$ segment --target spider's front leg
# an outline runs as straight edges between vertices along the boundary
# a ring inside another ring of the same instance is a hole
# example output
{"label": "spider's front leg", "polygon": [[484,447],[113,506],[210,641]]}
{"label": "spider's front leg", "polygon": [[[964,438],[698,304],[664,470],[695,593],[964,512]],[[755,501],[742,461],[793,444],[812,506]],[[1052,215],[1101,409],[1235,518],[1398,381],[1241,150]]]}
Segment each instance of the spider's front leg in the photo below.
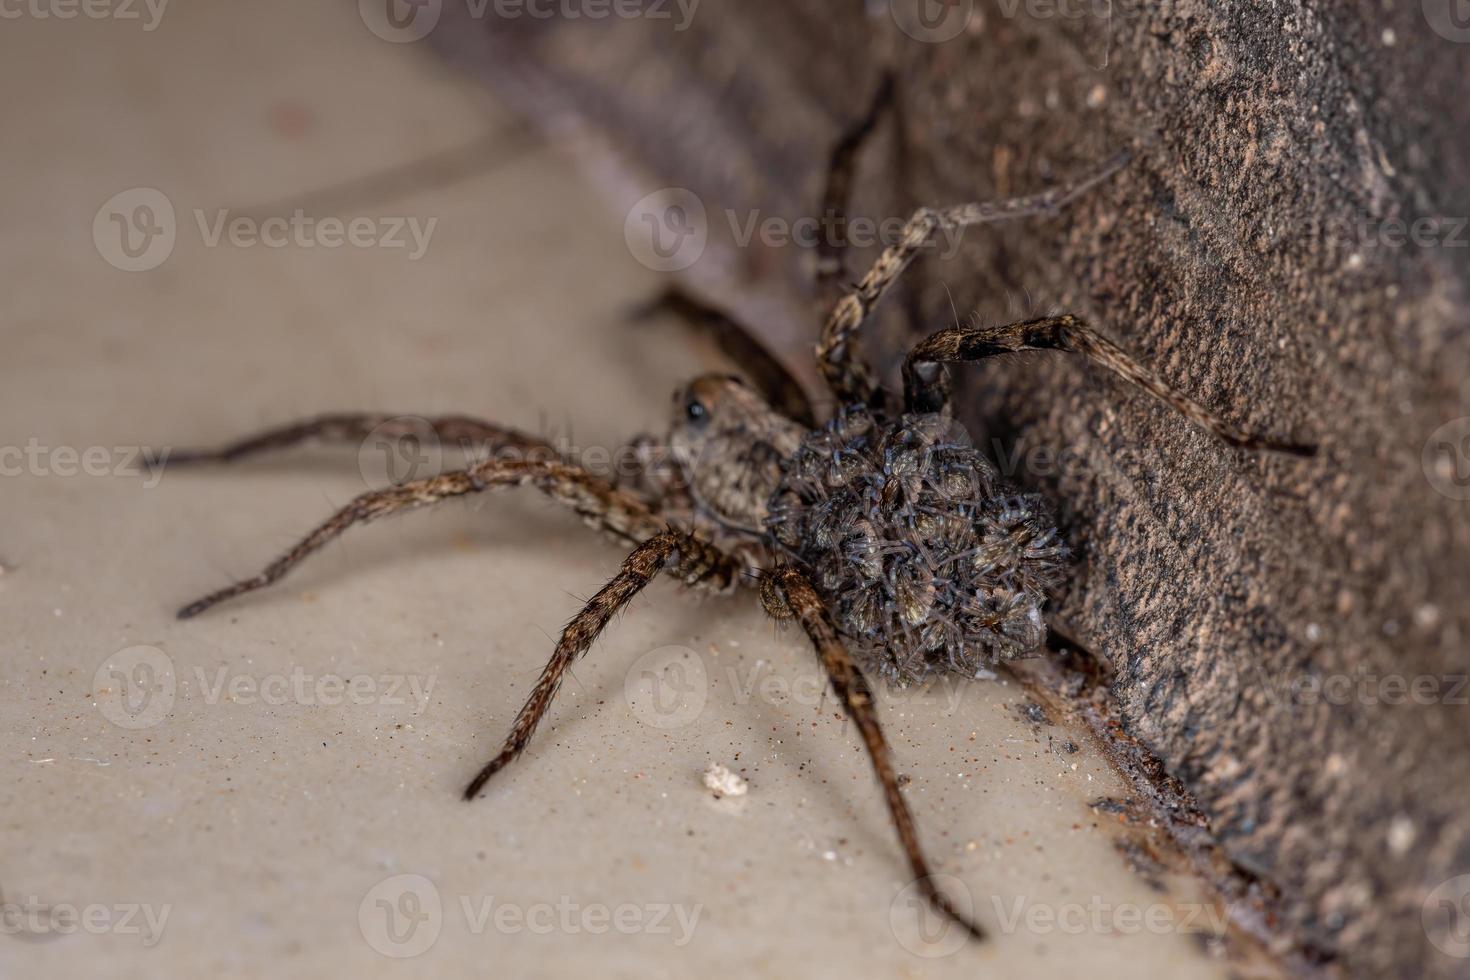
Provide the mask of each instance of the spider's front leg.
{"label": "spider's front leg", "polygon": [[941,231],[960,229],[977,224],[1020,217],[1051,214],[1122,168],[1129,160],[1128,152],[1117,154],[1091,176],[1044,193],[1000,201],[966,204],[939,210],[921,208],[905,224],[896,243],[885,250],[855,288],[836,303],[827,316],[817,350],[820,370],[840,404],[873,404],[879,393],[870,368],[856,350],[857,334],[891,286]]}
{"label": "spider's front leg", "polygon": [[287,448],[307,441],[318,440],[329,443],[358,443],[375,434],[388,438],[405,438],[430,434],[445,444],[457,445],[468,451],[477,450],[493,455],[509,450],[526,454],[535,453],[546,460],[561,458],[556,449],[543,439],[503,426],[466,416],[420,417],[377,413],[333,413],[290,423],[246,437],[216,449],[172,451],[161,457],[159,465],[232,462],[268,451]]}
{"label": "spider's front leg", "polygon": [[825,227],[818,243],[817,253],[816,282],[819,300],[828,307],[836,300],[844,286],[847,273],[845,258],[847,247],[847,211],[850,206],[858,153],[876,129],[894,99],[894,76],[885,70],[864,115],[848,126],[834,145],[829,159],[820,215]]}
{"label": "spider's front leg", "polygon": [[650,507],[635,496],[578,467],[558,462],[489,459],[462,470],[364,493],[327,520],[255,577],[240,581],[185,606],[178,612],[179,618],[189,618],[231,598],[266,587],[284,576],[302,561],[354,525],[364,524],[393,514],[480,492],[529,484],[582,516],[589,524],[627,542],[641,542],[660,534],[667,525]]}
{"label": "spider's front leg", "polygon": [[836,695],[861,734],[918,887],[934,908],[978,939],[984,938],[981,928],[958,911],[936,887],[918,839],[915,822],[903,796],[893,764],[891,753],[878,721],[870,686],[841,640],[831,617],[813,586],[803,574],[788,566],[772,571],[762,582],[762,602],[767,612],[777,619],[795,617],[808,635]]}
{"label": "spider's front leg", "polygon": [[1031,350],[1051,350],[1079,353],[1150,394],[1232,446],[1252,450],[1267,450],[1301,456],[1314,456],[1317,447],[1307,444],[1279,441],[1251,434],[1224,420],[1209,409],[1169,386],[1160,376],[1082,320],[1069,314],[1035,319],[999,326],[946,328],[935,333],[911,349],[903,368],[907,412],[940,412],[948,406],[949,380],[945,364],[978,360],[1007,353]]}
{"label": "spider's front leg", "polygon": [[515,721],[501,752],[478,773],[463,793],[466,800],[473,800],[491,777],[520,754],[552,702],[567,668],[588,650],[611,619],[660,573],[665,571],[690,586],[698,586],[722,592],[733,589],[745,567],[741,561],[685,532],[669,528],[650,538],[626,557],[618,574],[591,599],[566,627],[551,657]]}

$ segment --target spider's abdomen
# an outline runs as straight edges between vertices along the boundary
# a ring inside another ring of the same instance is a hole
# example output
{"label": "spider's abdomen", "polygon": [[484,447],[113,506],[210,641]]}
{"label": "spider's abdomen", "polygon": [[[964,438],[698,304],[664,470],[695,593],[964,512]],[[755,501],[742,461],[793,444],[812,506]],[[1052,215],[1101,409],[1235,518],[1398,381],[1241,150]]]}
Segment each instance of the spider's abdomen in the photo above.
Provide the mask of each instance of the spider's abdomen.
{"label": "spider's abdomen", "polygon": [[861,408],[848,410],[808,436],[788,462],[781,484],[770,500],[767,527],[782,552],[803,566],[823,595],[852,650],[865,666],[897,680],[917,679],[946,668],[974,675],[983,665],[1023,657],[1044,643],[1045,625],[1040,611],[1068,556],[1045,501],[1039,495],[1017,493],[953,420],[934,415],[911,415],[883,423]]}

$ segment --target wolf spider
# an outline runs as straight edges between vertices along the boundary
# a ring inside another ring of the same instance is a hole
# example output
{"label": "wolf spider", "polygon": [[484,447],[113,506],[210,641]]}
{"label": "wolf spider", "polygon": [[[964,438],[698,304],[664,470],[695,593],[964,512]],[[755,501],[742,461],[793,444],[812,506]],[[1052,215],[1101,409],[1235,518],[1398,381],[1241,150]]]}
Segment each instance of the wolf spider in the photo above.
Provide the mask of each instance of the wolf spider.
{"label": "wolf spider", "polygon": [[[529,484],[632,549],[613,578],[570,620],[499,753],[468,783],[463,798],[475,799],[488,780],[522,752],[552,702],[564,675],[621,609],[662,572],[692,587],[721,592],[752,585],[772,618],[797,621],[811,641],[836,697],[861,734],[912,873],[932,907],[979,939],[983,933],[936,888],[878,720],[864,669],[903,683],[949,669],[973,676],[983,665],[1034,654],[1047,637],[1041,610],[1068,557],[1046,500],[1011,487],[951,418],[947,365],[1032,349],[1079,353],[1164,402],[1232,446],[1310,455],[1312,448],[1258,438],[1219,419],[1074,315],[1046,316],[1001,326],[954,326],[937,331],[908,351],[902,370],[903,406],[894,408],[858,351],[857,333],[900,276],[938,232],[1020,216],[1049,215],[1126,164],[1123,154],[1080,181],[1032,196],[916,212],[856,286],[843,290],[843,252],[830,242],[819,252],[818,289],[836,298],[825,318],[815,356],[838,409],[820,426],[803,389],[741,324],[675,290],[656,304],[706,327],[753,380],[710,373],[677,391],[668,442],[674,465],[644,467],[634,485],[620,485],[587,471],[537,437],[465,416],[426,420],[434,435],[488,453],[464,469],[363,493],[254,577],[230,585],[180,609],[183,619],[275,582],[348,528],[407,510],[490,490]],[[167,462],[225,462],[313,439],[352,443],[372,433],[411,435],[425,423],[387,415],[345,414],[320,417],[263,433],[217,450],[176,453]],[[843,221],[857,153],[891,97],[886,80],[863,118],[845,132],[830,158],[823,212]]]}

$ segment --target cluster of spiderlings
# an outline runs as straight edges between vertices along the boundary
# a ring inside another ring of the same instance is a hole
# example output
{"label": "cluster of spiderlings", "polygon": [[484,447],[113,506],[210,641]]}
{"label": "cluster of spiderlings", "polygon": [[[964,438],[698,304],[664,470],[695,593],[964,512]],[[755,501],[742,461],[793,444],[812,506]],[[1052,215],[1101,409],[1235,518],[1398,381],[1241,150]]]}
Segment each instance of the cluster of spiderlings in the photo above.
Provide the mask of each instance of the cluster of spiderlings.
{"label": "cluster of spiderlings", "polygon": [[906,416],[894,422],[879,422],[864,408],[851,408],[808,436],[787,464],[781,485],[770,500],[768,529],[782,551],[804,568],[827,600],[853,652],[867,668],[901,683],[947,669],[974,675],[985,665],[1028,655],[1046,640],[1041,608],[1068,555],[1042,497],[1015,492],[954,421],[938,415]]}

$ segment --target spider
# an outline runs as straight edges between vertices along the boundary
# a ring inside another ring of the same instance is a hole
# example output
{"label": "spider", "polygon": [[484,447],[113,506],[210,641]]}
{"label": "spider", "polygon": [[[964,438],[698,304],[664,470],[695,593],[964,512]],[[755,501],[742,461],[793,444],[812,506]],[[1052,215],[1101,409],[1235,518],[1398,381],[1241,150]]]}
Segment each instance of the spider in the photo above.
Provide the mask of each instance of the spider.
{"label": "spider", "polygon": [[[834,693],[863,740],[913,876],[930,906],[978,939],[983,933],[935,885],[875,710],[868,673],[903,684],[949,670],[973,677],[982,666],[1035,654],[1047,638],[1042,611],[1069,558],[1047,501],[1010,485],[952,418],[947,365],[1032,349],[1079,353],[1172,407],[1231,446],[1310,456],[1313,447],[1263,439],[1238,429],[1186,396],[1075,315],[1046,316],[1001,326],[958,325],[937,331],[909,351],[902,367],[902,404],[894,405],[859,352],[858,333],[887,292],[937,233],[1004,219],[1053,213],[1127,164],[1124,153],[1083,179],[1032,196],[917,211],[857,285],[846,288],[843,250],[829,241],[818,251],[817,290],[830,303],[814,353],[837,407],[821,425],[800,385],[742,324],[674,289],[655,303],[709,329],[750,380],[728,374],[704,374],[676,392],[663,466],[653,459],[658,441],[644,435],[633,443],[644,464],[631,484],[610,481],[579,466],[541,438],[474,418],[339,414],[298,422],[213,450],[173,453],[169,464],[231,461],[309,440],[359,442],[370,434],[412,436],[428,426],[435,437],[487,453],[462,469],[361,494],[258,574],[190,603],[177,613],[182,620],[275,582],[352,526],[471,494],[528,484],[631,549],[617,573],[568,623],[498,754],[469,782],[463,796],[472,801],[490,779],[523,751],[548,710],[569,667],[588,650],[613,617],[662,572],[703,591],[726,592],[751,586],[770,617],[796,622],[810,640]],[[858,151],[891,101],[891,80],[884,79],[864,116],[849,127],[831,152],[823,212],[843,222]]]}

